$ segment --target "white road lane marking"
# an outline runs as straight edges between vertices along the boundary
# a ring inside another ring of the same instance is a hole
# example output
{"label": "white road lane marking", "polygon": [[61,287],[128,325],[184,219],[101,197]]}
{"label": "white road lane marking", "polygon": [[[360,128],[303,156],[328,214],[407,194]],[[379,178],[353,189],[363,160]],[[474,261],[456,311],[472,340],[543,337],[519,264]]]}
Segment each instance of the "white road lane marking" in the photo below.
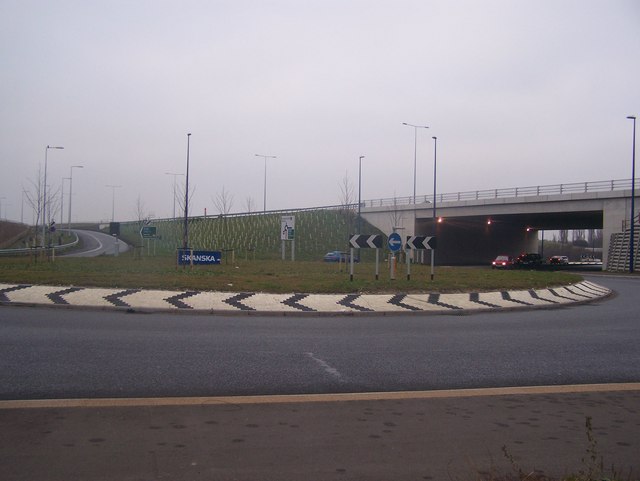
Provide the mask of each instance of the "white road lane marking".
{"label": "white road lane marking", "polygon": [[304,354],[315,362],[321,367],[322,367],[324,371],[339,381],[344,382],[342,376],[338,370],[331,366],[325,361],[319,358],[315,357],[312,352],[305,352]]}

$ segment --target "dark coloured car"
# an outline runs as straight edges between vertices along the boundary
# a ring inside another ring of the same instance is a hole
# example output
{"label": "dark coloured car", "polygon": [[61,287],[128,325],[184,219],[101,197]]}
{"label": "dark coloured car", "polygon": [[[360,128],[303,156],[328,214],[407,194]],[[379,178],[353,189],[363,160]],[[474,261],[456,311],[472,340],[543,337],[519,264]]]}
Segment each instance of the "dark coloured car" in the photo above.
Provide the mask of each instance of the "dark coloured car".
{"label": "dark coloured car", "polygon": [[540,254],[536,253],[523,253],[514,260],[514,266],[521,268],[533,267],[537,267],[543,264],[543,260]]}
{"label": "dark coloured car", "polygon": [[497,268],[508,269],[512,267],[514,261],[512,257],[507,255],[498,255],[492,262],[492,268],[497,269]]}
{"label": "dark coloured car", "polygon": [[561,256],[557,255],[559,256],[553,256],[549,258],[549,264],[556,265],[565,265],[569,263],[569,260],[567,256]]}
{"label": "dark coloured car", "polygon": [[[331,251],[324,255],[323,261],[328,262],[350,262],[350,254],[346,252],[338,251]],[[356,256],[354,256],[354,262],[359,262],[359,258]]]}

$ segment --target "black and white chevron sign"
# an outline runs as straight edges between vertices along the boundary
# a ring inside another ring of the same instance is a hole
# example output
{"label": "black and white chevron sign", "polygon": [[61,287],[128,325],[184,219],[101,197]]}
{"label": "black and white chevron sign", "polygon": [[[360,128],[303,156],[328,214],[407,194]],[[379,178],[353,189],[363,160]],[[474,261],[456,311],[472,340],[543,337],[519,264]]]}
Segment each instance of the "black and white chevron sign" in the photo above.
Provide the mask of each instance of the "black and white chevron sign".
{"label": "black and white chevron sign", "polygon": [[437,242],[435,236],[428,237],[426,236],[407,236],[406,245],[406,249],[420,249],[435,250]]}
{"label": "black and white chevron sign", "polygon": [[351,247],[356,248],[382,248],[383,242],[382,235],[351,235],[349,242]]}

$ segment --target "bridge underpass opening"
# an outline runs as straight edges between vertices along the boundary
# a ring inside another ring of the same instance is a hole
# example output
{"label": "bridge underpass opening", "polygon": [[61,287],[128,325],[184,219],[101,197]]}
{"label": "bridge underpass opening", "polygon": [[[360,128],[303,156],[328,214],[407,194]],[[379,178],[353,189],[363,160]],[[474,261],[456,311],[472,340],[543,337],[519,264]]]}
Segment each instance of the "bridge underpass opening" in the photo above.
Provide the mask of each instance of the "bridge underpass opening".
{"label": "bridge underpass opening", "polygon": [[419,235],[436,236],[438,244],[435,255],[436,265],[488,265],[498,254],[516,256],[524,252],[539,252],[539,231],[603,229],[603,211],[591,211],[589,212],[570,212],[510,214],[491,216],[474,216],[444,217],[434,226],[433,218],[416,218],[416,231]]}

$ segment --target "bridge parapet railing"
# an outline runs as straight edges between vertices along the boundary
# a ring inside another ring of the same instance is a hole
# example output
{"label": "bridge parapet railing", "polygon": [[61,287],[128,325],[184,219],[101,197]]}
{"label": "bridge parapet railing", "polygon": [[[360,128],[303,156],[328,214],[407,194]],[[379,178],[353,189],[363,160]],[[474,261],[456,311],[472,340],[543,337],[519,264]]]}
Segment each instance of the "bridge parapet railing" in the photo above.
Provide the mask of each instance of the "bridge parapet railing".
{"label": "bridge parapet railing", "polygon": [[[585,182],[544,185],[470,191],[436,194],[436,202],[449,202],[499,199],[504,198],[514,198],[532,196],[555,195],[597,192],[605,192],[631,189],[632,179],[616,179],[612,180]],[[416,196],[417,197],[410,196],[376,199],[363,201],[363,207],[387,207],[429,203],[433,203],[433,194]],[[640,179],[636,179],[636,188],[640,187]]]}

